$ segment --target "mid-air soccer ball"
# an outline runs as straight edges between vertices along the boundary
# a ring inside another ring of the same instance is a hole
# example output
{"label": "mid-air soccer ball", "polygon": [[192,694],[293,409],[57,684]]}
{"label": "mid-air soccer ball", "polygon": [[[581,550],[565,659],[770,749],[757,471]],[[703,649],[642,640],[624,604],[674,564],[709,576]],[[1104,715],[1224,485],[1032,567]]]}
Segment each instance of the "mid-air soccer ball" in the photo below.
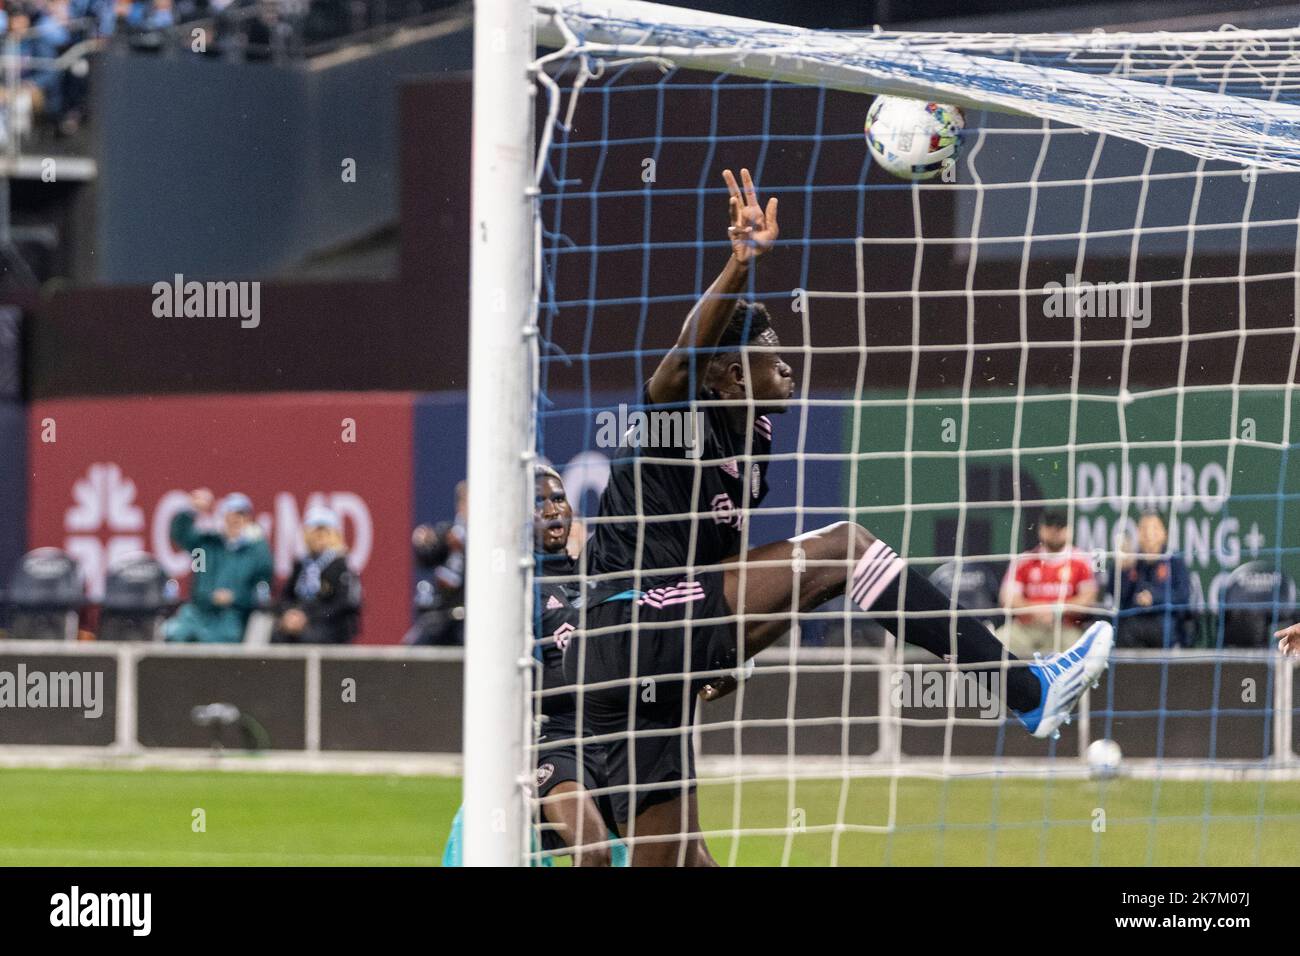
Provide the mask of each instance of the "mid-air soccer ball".
{"label": "mid-air soccer ball", "polygon": [[1122,752],[1120,747],[1115,741],[1107,739],[1098,739],[1089,745],[1086,752],[1086,757],[1091,776],[1095,779],[1107,779],[1116,776],[1119,772],[1122,759]]}
{"label": "mid-air soccer ball", "polygon": [[961,144],[961,132],[964,127],[964,115],[957,107],[907,98],[881,95],[875,99],[868,112],[865,127],[866,137],[871,155],[880,166],[895,176],[912,181],[926,180],[938,175],[948,164],[955,163]]}

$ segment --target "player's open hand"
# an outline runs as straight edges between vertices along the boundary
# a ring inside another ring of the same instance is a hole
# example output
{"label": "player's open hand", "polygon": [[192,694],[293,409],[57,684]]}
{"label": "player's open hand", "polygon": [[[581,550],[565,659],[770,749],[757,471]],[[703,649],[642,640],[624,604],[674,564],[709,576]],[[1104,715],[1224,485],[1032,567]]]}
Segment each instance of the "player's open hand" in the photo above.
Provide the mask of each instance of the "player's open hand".
{"label": "player's open hand", "polygon": [[729,189],[730,224],[728,232],[735,258],[741,262],[747,262],[763,254],[772,247],[779,234],[777,220],[778,200],[774,197],[770,198],[765,209],[760,206],[754,184],[748,169],[742,168],[740,185],[729,168],[723,171],[723,177]]}
{"label": "player's open hand", "polygon": [[1295,656],[1300,656],[1300,624],[1294,624],[1286,628],[1274,633],[1279,640],[1279,650],[1284,654]]}

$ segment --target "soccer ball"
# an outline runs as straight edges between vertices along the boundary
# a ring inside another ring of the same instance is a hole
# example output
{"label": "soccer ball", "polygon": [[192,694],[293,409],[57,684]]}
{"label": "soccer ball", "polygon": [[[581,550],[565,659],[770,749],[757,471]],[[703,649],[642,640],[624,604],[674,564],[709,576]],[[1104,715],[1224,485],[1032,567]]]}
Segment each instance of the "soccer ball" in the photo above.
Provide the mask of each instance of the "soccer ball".
{"label": "soccer ball", "polygon": [[1098,739],[1089,745],[1086,752],[1086,757],[1091,776],[1095,779],[1107,779],[1116,776],[1119,772],[1122,759],[1122,752],[1120,747],[1115,741],[1107,739]]}
{"label": "soccer ball", "polygon": [[867,114],[865,133],[871,155],[878,164],[894,176],[911,181],[927,180],[939,174],[945,166],[955,162],[960,149],[964,115],[958,107],[900,97],[882,95],[876,98]]}

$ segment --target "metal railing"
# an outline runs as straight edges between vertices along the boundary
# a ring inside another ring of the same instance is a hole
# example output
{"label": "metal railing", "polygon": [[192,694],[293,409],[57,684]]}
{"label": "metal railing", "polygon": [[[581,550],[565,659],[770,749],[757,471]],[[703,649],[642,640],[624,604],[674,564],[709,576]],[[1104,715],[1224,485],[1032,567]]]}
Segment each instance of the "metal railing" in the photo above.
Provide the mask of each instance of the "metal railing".
{"label": "metal railing", "polygon": [[[464,650],[457,647],[274,645],[260,646],[0,640],[0,670],[11,669],[7,659],[111,658],[115,663],[116,686],[112,699],[114,730],[112,744],[97,749],[106,756],[131,757],[152,751],[140,743],[140,664],[155,659],[301,661],[303,747],[279,748],[307,755],[322,754],[322,665],[338,661],[434,662],[458,666],[464,663]],[[865,773],[931,763],[941,767],[1039,767],[1078,764],[1090,740],[1098,738],[1094,719],[1109,712],[1091,695],[1084,696],[1077,718],[1078,756],[1011,758],[951,753],[929,758],[905,754],[901,739],[906,728],[927,725],[990,726],[986,719],[949,715],[921,718],[906,715],[891,694],[893,676],[918,666],[935,671],[948,667],[919,652],[898,660],[890,649],[828,647],[795,649],[775,646],[758,655],[753,677],[740,693],[761,694],[761,682],[786,675],[806,682],[816,674],[832,672],[838,681],[849,674],[876,674],[878,681],[870,713],[850,717],[844,712],[815,717],[785,716],[782,721],[807,728],[821,723],[874,724],[880,733],[874,751],[844,755],[807,755],[810,766],[838,759],[849,760]],[[1268,723],[1271,747],[1266,761],[1215,758],[1192,761],[1204,771],[1240,772],[1244,767],[1294,772],[1300,763],[1294,750],[1295,674],[1297,660],[1272,651],[1203,649],[1194,651],[1116,650],[1114,665],[1201,666],[1254,665],[1268,669],[1270,688],[1253,714]],[[727,698],[695,725],[697,752],[703,754],[702,735],[758,726],[765,722],[726,714],[735,698]],[[32,743],[0,746],[0,752],[44,750],[56,753],[63,745]],[[755,753],[742,755],[752,769],[787,758]],[[1144,762],[1154,771],[1180,763],[1156,758]],[[1197,714],[1209,717],[1220,709],[1212,704]],[[1159,718],[1162,710],[1154,704],[1144,716]],[[769,693],[795,693],[769,683]],[[443,719],[459,720],[459,712],[449,711]]]}
{"label": "metal railing", "polygon": [[142,661],[155,658],[290,660],[303,662],[304,699],[303,728],[306,753],[319,753],[321,749],[321,664],[326,661],[416,661],[458,663],[464,659],[461,648],[413,647],[394,645],[333,646],[321,645],[271,645],[252,647],[237,644],[205,645],[121,642],[22,640],[0,640],[0,669],[6,658],[33,658],[100,657],[113,659],[116,664],[116,685],[113,702],[115,731],[113,743],[105,752],[120,756],[139,754],[147,750],[139,741],[139,713],[138,669]]}

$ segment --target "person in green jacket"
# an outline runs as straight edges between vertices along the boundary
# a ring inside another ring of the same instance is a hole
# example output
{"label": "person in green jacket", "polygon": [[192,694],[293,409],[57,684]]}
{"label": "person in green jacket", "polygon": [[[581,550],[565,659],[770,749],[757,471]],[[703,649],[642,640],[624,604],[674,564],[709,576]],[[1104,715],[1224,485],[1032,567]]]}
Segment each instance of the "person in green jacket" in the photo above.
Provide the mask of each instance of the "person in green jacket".
{"label": "person in green jacket", "polygon": [[211,511],[214,499],[210,489],[198,489],[191,494],[192,509],[177,513],[171,521],[170,537],[174,545],[190,553],[194,570],[190,598],[164,626],[167,641],[189,642],[240,643],[249,617],[268,597],[273,568],[271,552],[261,528],[254,519],[252,503],[244,494],[234,493],[223,499],[217,510],[222,520],[223,532],[199,530],[196,523],[197,516]]}

